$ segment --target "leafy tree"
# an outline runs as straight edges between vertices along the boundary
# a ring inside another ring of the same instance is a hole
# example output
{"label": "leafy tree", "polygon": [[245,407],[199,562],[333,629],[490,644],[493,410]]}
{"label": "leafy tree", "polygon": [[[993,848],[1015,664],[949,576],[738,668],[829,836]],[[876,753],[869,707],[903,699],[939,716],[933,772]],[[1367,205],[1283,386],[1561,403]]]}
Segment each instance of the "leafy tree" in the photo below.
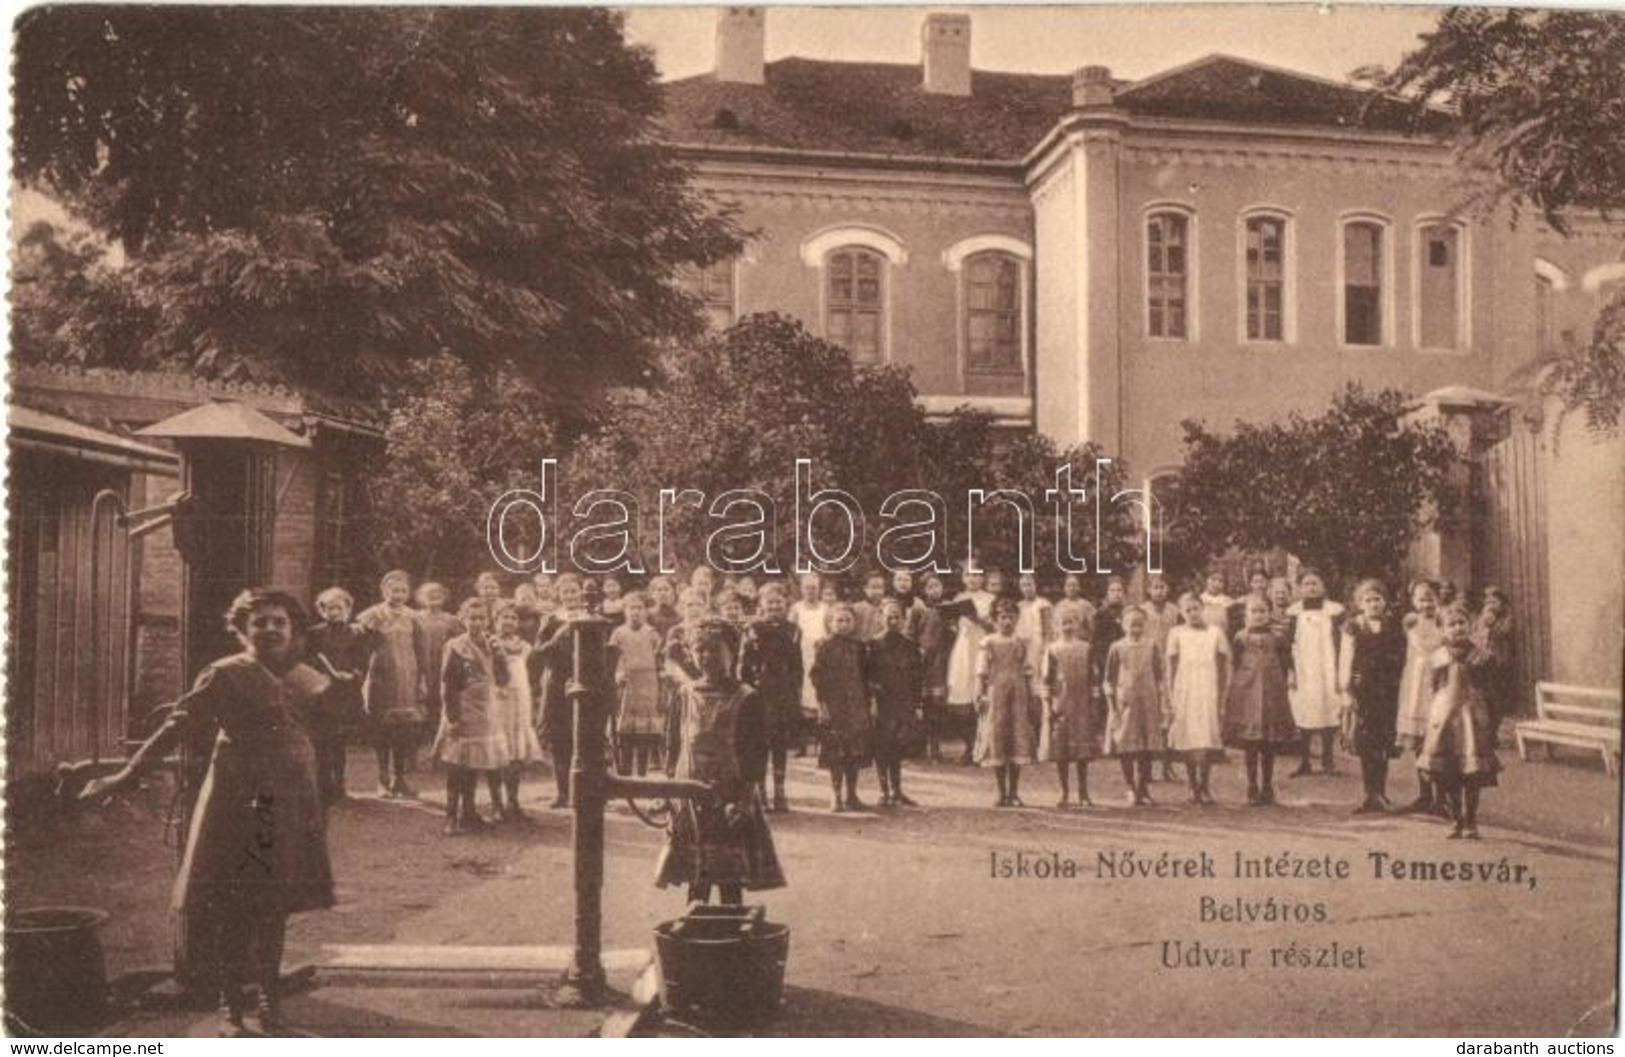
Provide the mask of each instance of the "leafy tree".
{"label": "leafy tree", "polygon": [[1336,584],[1361,576],[1396,577],[1417,531],[1453,514],[1446,485],[1459,457],[1449,437],[1437,426],[1400,422],[1406,398],[1394,389],[1371,393],[1350,384],[1323,414],[1312,419],[1296,413],[1280,423],[1238,423],[1227,437],[1196,421],[1184,421],[1184,460],[1179,480],[1162,500],[1170,507],[1169,542],[1190,562],[1219,556],[1234,546],[1255,552],[1280,547],[1315,565]]}
{"label": "leafy tree", "polygon": [[[453,580],[466,579],[490,565],[486,537],[486,515],[495,499],[511,488],[534,488],[543,459],[561,453],[556,426],[535,410],[543,404],[533,382],[517,372],[501,372],[495,380],[482,380],[457,358],[444,355],[413,364],[393,405],[386,433],[387,454],[371,483],[368,510],[380,512],[365,528],[377,570],[399,565],[423,576]],[[535,541],[522,536],[528,526],[515,521],[514,547],[528,549]]]}
{"label": "leafy tree", "polygon": [[[873,564],[876,538],[891,523],[878,515],[887,498],[903,490],[927,488],[944,497],[947,533],[941,553],[952,562],[964,554],[968,490],[1019,489],[1034,497],[1044,514],[1043,495],[1062,459],[1074,462],[1077,484],[1088,484],[1089,503],[1079,507],[1073,521],[1079,552],[1094,560],[1094,446],[1059,451],[1044,437],[1001,440],[989,417],[963,410],[940,423],[927,420],[905,371],[893,366],[854,365],[845,350],[809,335],[799,322],[779,315],[751,315],[695,350],[673,354],[661,386],[628,399],[577,450],[561,473],[566,498],[599,487],[622,488],[639,500],[642,554],[651,569],[658,559],[657,495],[662,488],[696,488],[710,500],[731,489],[753,489],[768,495],[778,516],[771,549],[782,569],[792,569],[795,552],[796,459],[811,460],[810,492],[835,487],[852,494],[866,517],[856,570]],[[707,538],[721,523],[689,508],[666,523],[668,553],[685,566],[707,561]],[[993,504],[976,522],[976,544],[983,564],[1012,567],[1016,557],[1015,521]],[[1138,553],[1124,505],[1107,516],[1103,552],[1114,562]],[[832,519],[812,523],[820,553],[834,555],[845,541],[844,524]],[[1053,563],[1053,525],[1046,515],[1038,521],[1036,557],[1041,569]],[[1122,488],[1122,468],[1113,465],[1104,477],[1111,492]]]}
{"label": "leafy tree", "polygon": [[91,233],[42,220],[32,223],[17,241],[13,258],[12,287],[13,347],[48,361],[93,363],[114,360],[124,348],[139,340],[153,326],[153,314],[130,286],[126,274],[109,259],[108,247]]}
{"label": "leafy tree", "polygon": [[[1575,209],[1613,210],[1625,205],[1625,33],[1625,18],[1614,12],[1475,8],[1453,8],[1442,14],[1438,27],[1393,69],[1368,68],[1356,74],[1382,92],[1410,97],[1419,122],[1440,102],[1453,114],[1453,133],[1458,155],[1469,168],[1487,175],[1490,198],[1508,202],[1513,208],[1534,207],[1557,232],[1568,232],[1570,216]],[[1538,391],[1559,397],[1564,408],[1582,410],[1591,429],[1602,432],[1617,430],[1625,403],[1625,291],[1620,291],[1598,318],[1589,344],[1537,361],[1530,372]]]}
{"label": "leafy tree", "polygon": [[[620,15],[601,9],[45,7],[19,18],[15,70],[16,176],[62,201],[122,244],[148,325],[127,347],[78,352],[128,364],[173,358],[205,373],[238,373],[365,392],[399,379],[403,362],[450,352],[483,373],[518,364],[537,382],[537,399],[563,412],[604,386],[642,380],[656,341],[698,332],[697,305],[670,280],[675,268],[719,260],[737,248],[733,223],[689,186],[685,171],[651,135],[660,100],[653,61],[623,40]],[[48,344],[19,350],[38,357],[60,351]]]}

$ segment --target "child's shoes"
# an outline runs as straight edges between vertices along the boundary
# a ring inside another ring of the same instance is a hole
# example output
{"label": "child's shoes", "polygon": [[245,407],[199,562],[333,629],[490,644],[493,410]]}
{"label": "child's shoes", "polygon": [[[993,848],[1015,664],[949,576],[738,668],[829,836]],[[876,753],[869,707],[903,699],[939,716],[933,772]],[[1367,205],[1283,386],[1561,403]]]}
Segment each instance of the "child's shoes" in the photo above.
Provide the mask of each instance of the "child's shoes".
{"label": "child's shoes", "polygon": [[285,1035],[287,1026],[283,1016],[279,997],[274,991],[262,990],[257,1005],[257,1019],[260,1036],[269,1037],[277,1037]]}
{"label": "child's shoes", "polygon": [[217,1016],[217,1036],[221,1038],[246,1038],[253,1037],[254,1033],[246,1024],[244,1019],[246,1006],[246,1002],[240,992],[235,995],[222,994]]}

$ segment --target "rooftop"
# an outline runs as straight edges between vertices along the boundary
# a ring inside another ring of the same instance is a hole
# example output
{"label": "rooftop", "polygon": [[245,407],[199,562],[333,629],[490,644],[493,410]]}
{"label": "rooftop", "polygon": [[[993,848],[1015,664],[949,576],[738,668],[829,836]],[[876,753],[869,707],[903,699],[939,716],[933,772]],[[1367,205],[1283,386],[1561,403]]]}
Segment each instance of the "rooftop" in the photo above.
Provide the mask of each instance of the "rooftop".
{"label": "rooftop", "polygon": [[[982,161],[1020,161],[1073,107],[1072,76],[972,71],[970,95],[958,96],[926,92],[921,65],[841,62],[788,58],[766,64],[764,85],[719,81],[712,73],[674,81],[666,86],[664,128],[672,142],[697,145],[859,153],[884,156],[930,156]],[[1409,127],[1410,108],[1399,102],[1377,98],[1362,89],[1229,56],[1216,55],[1134,82],[1114,81],[1114,107],[1128,115],[1262,125],[1402,131]]]}

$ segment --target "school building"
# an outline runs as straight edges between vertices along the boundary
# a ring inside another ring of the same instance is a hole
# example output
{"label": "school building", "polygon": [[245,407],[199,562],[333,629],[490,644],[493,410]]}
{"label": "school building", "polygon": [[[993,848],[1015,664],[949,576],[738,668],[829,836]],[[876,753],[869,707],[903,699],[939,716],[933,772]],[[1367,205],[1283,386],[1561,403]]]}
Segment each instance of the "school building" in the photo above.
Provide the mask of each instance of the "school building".
{"label": "school building", "polygon": [[[765,58],[765,9],[718,8],[714,71],[667,84],[664,137],[690,164],[700,187],[733,206],[752,238],[742,255],[692,278],[718,326],[755,311],[786,312],[864,361],[907,366],[927,410],[981,407],[1012,428],[1039,430],[1063,444],[1093,439],[1145,481],[1177,471],[1184,418],[1220,427],[1319,410],[1348,382],[1409,392],[1461,440],[1464,487],[1483,519],[1451,537],[1419,540],[1415,567],[1468,584],[1510,585],[1527,621],[1527,674],[1617,685],[1621,618],[1619,534],[1625,503],[1619,447],[1593,449],[1583,430],[1560,445],[1541,440],[1523,405],[1505,398],[1520,367],[1571,342],[1585,343],[1597,311],[1625,277],[1625,222],[1582,214],[1564,236],[1529,216],[1481,215],[1459,208],[1474,192],[1430,114],[1418,131],[1407,107],[1332,81],[1219,54],[1130,82],[1095,64],[1062,76],[983,71],[972,66],[973,18],[962,13],[925,16],[917,65]],[[1599,554],[1554,544],[1577,533],[1612,543]]]}
{"label": "school building", "polygon": [[695,280],[718,324],[762,309],[789,313],[860,359],[908,366],[928,410],[970,404],[1068,443],[1090,438],[1146,476],[1178,463],[1181,418],[1260,419],[1322,404],[1348,380],[1423,394],[1449,385],[1494,390],[1519,366],[1587,327],[1607,283],[1625,278],[1625,225],[1582,217],[1566,239],[1534,220],[1456,215],[1469,190],[1445,145],[1409,131],[1407,109],[1319,78],[1218,55],[1131,82],[1093,65],[1063,77],[974,70],[970,15],[932,14],[923,19],[919,65],[764,59],[765,9],[719,8],[715,71],[667,85],[664,137],[691,163],[699,186],[737,207],[742,226],[758,233],[743,254]]}

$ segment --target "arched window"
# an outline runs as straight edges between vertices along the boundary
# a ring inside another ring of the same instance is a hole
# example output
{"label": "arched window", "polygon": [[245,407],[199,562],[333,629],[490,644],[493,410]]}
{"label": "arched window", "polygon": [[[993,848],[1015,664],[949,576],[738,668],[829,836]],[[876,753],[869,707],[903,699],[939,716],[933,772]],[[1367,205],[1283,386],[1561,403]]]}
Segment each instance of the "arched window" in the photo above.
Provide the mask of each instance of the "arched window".
{"label": "arched window", "polygon": [[1146,222],[1147,310],[1147,335],[1159,338],[1186,339],[1190,334],[1189,294],[1191,225],[1189,214],[1168,210],[1148,214]]}
{"label": "arched window", "polygon": [[827,340],[846,349],[856,361],[874,363],[884,358],[885,273],[886,259],[874,250],[857,246],[843,246],[832,251],[825,257],[825,336]]}
{"label": "arched window", "polygon": [[1244,339],[1257,342],[1282,342],[1291,340],[1290,314],[1290,230],[1287,216],[1271,213],[1259,213],[1243,218],[1243,245]]}
{"label": "arched window", "polygon": [[1339,228],[1340,336],[1343,344],[1349,346],[1380,346],[1392,344],[1391,297],[1391,250],[1388,225],[1385,220],[1371,216],[1360,216],[1343,221]]}
{"label": "arched window", "polygon": [[1416,346],[1421,349],[1442,350],[1466,349],[1469,344],[1468,236],[1464,225],[1441,218],[1424,218],[1417,223],[1413,284]]}
{"label": "arched window", "polygon": [[974,373],[1023,373],[1021,261],[1004,252],[982,252],[969,257],[964,264],[963,334],[967,371]]}

